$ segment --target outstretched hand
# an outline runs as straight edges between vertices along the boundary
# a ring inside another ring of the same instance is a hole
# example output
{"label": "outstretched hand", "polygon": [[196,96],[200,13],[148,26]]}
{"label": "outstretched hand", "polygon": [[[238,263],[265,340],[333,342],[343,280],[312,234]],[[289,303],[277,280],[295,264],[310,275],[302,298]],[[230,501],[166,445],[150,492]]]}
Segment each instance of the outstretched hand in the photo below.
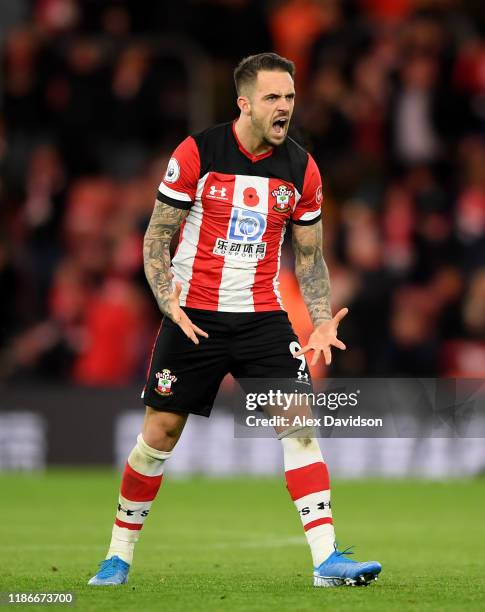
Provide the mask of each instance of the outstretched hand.
{"label": "outstretched hand", "polygon": [[182,290],[182,286],[180,282],[176,282],[174,291],[169,296],[167,300],[166,315],[181,328],[185,335],[196,344],[200,343],[196,335],[208,338],[208,334],[192,322],[185,312],[180,306],[179,302],[179,298]]}
{"label": "outstretched hand", "polygon": [[333,318],[318,325],[309,337],[308,343],[292,356],[296,358],[313,349],[314,353],[310,365],[314,366],[317,362],[322,352],[327,366],[331,364],[332,357],[331,354],[331,345],[344,351],[346,348],[345,344],[337,338],[337,331],[339,323],[348,314],[348,308],[341,308]]}

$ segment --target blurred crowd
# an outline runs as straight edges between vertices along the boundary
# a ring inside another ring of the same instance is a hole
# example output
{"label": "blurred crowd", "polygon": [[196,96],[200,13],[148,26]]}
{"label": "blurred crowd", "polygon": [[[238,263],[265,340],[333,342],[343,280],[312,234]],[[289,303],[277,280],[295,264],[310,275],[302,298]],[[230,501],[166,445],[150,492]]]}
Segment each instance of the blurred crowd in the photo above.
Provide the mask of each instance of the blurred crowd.
{"label": "blurred crowd", "polygon": [[[334,310],[347,305],[351,311],[339,328],[348,350],[335,355],[329,376],[485,376],[485,11],[478,0],[188,0],[151,2],[142,0],[9,0],[0,2],[0,380],[68,380],[87,385],[121,385],[143,379],[160,317],[144,278],[141,246],[156,192],[172,149],[190,132],[237,116],[231,71],[242,56],[271,49],[293,60],[297,67],[297,99],[292,135],[314,155],[324,179],[324,253],[331,272]],[[302,341],[312,329],[294,278],[291,246],[285,246],[280,284],[288,312]],[[321,365],[313,373],[326,374]]]}

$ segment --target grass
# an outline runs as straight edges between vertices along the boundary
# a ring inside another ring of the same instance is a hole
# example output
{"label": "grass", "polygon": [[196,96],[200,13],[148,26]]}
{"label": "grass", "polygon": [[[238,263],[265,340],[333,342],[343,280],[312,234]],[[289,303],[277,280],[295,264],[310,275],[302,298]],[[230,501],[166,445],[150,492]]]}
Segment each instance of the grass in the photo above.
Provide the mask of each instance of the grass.
{"label": "grass", "polygon": [[317,610],[358,611],[410,611],[485,610],[485,583],[483,562],[485,482],[480,479],[444,482],[394,481],[334,482],[333,509],[340,545],[356,544],[357,560],[378,559],[384,567],[380,580],[367,588],[313,589],[311,585],[311,561],[297,514],[280,479],[211,479],[166,480],[139,542],[128,586],[96,588],[85,585],[106,552],[115,507],[118,475],[110,471],[58,470],[39,475],[1,474],[0,591],[73,591],[77,597],[76,610],[111,612],[164,610],[171,611],[313,611]]}

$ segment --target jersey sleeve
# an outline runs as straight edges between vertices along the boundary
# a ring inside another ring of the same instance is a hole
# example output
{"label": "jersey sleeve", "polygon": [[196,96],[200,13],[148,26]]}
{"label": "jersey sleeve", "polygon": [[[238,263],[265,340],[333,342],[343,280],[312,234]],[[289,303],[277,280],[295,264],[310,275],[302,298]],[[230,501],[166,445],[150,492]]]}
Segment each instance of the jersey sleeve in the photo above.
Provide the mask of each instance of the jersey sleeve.
{"label": "jersey sleeve", "polygon": [[168,163],[165,175],[160,184],[157,196],[159,200],[176,208],[183,209],[189,209],[192,205],[194,201],[200,172],[200,160],[198,148],[193,137],[188,137],[175,149]]}
{"label": "jersey sleeve", "polygon": [[292,214],[291,219],[293,223],[300,225],[310,225],[315,223],[321,219],[321,208],[323,199],[322,188],[322,183],[320,173],[314,160],[310,154],[308,154],[308,161],[304,178],[302,194]]}

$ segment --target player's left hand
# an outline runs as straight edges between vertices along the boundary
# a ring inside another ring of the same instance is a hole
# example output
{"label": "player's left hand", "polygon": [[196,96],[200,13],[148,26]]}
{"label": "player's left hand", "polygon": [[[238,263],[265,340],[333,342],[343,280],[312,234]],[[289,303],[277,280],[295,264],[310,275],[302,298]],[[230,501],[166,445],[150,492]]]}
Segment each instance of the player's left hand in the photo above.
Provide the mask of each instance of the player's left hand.
{"label": "player's left hand", "polygon": [[333,318],[318,325],[309,337],[308,343],[292,356],[296,358],[313,349],[314,353],[310,365],[313,366],[317,363],[321,353],[323,352],[326,365],[330,365],[332,359],[330,346],[333,346],[342,350],[346,349],[345,344],[337,338],[337,329],[340,322],[348,313],[348,308],[341,308]]}

